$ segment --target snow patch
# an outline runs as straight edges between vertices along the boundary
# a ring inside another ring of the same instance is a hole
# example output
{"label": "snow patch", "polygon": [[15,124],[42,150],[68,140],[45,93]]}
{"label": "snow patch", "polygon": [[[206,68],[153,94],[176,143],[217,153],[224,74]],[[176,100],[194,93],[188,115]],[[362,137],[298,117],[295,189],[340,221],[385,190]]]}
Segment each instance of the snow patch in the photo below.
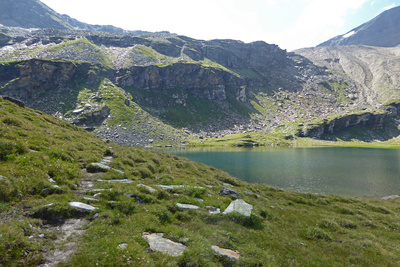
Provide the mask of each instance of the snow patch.
{"label": "snow patch", "polygon": [[355,34],[355,31],[350,31],[352,32],[349,32],[341,37],[346,38],[347,38]]}

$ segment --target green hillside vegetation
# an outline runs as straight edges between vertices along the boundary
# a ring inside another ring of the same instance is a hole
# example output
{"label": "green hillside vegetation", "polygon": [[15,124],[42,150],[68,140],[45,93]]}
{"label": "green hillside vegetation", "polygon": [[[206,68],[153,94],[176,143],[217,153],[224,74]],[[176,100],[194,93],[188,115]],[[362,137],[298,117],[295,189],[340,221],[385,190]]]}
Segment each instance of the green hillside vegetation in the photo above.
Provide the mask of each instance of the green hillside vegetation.
{"label": "green hillside vegetation", "polygon": [[[20,107],[0,98],[0,264],[6,266],[24,265],[33,266],[44,262],[46,253],[55,249],[67,249],[67,244],[75,244],[77,250],[62,266],[122,265],[140,266],[256,266],[309,265],[313,266],[350,265],[397,265],[400,261],[398,241],[400,237],[398,217],[400,199],[385,200],[361,199],[301,193],[285,191],[267,186],[242,182],[222,171],[175,156],[153,152],[139,148],[130,148],[104,142],[79,128],[35,110]],[[225,186],[242,194],[242,199],[254,207],[252,216],[209,214],[206,207],[211,206],[224,210],[235,197],[221,196],[217,193]],[[188,247],[182,256],[174,257],[149,250],[149,246],[142,236],[144,232],[163,233],[165,238],[182,243]],[[91,205],[99,209],[85,214],[67,204],[73,201],[84,201],[83,197],[94,197],[95,190],[82,191],[84,179],[89,179],[90,175],[96,175],[94,188],[105,189]],[[84,235],[70,238],[59,242],[63,235],[54,225],[70,218],[85,218]],[[88,174],[85,168],[107,156],[114,158],[110,165],[113,169],[103,173]],[[240,259],[234,262],[215,256],[210,247],[214,245],[240,252]],[[199,210],[180,210],[176,203],[193,204],[199,206]],[[164,190],[156,185],[185,185],[180,188]],[[107,182],[116,179],[134,180],[130,183]],[[154,192],[144,187],[138,187],[139,183],[155,188]],[[119,244],[126,244],[126,249],[118,249]],[[133,195],[137,198],[128,197],[126,193]]]}

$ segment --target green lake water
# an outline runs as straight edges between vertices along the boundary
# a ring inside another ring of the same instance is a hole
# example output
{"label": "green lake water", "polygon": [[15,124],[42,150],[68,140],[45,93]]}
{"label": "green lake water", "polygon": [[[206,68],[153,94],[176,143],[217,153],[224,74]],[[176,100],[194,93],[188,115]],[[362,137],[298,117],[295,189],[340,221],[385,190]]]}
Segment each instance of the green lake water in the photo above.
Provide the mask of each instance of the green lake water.
{"label": "green lake water", "polygon": [[242,180],[253,183],[261,183],[280,188],[305,192],[374,198],[378,198],[390,195],[400,194],[400,150],[355,148],[255,148],[251,149],[235,149],[227,150],[205,149],[172,149],[164,151],[221,169]]}

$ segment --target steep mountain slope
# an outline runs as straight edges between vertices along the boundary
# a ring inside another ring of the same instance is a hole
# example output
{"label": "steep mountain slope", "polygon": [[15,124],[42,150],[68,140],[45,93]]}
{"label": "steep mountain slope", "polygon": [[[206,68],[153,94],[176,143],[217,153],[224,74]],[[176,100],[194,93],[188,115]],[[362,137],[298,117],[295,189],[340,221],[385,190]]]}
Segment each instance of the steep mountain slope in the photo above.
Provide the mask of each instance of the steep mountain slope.
{"label": "steep mountain slope", "polygon": [[399,97],[400,79],[400,47],[392,48],[385,48],[362,46],[350,46],[346,47],[322,47],[298,50],[295,52],[310,59],[316,64],[336,71],[344,74],[356,83],[361,90],[356,94],[352,96],[355,98],[361,98],[371,106],[378,106],[383,104],[389,100]]}
{"label": "steep mountain slope", "polygon": [[396,7],[382,13],[373,19],[352,30],[345,34],[337,36],[317,46],[334,46],[357,45],[364,45],[382,47],[393,47],[400,46],[400,7]]}
{"label": "steep mountain slope", "polygon": [[[308,120],[326,114],[341,112],[361,106],[363,102],[351,100],[352,95],[357,89],[351,80],[331,72],[324,67],[318,67],[303,57],[280,49],[275,45],[258,42],[248,44],[232,40],[220,40],[204,41],[166,33],[146,34],[140,36],[67,31],[42,30],[30,31],[4,27],[2,31],[9,37],[9,41],[0,50],[0,60],[8,62],[3,64],[4,73],[0,82],[2,94],[20,98],[33,107],[41,108],[52,114],[59,112],[65,117],[77,114],[73,110],[80,110],[82,105],[92,105],[87,102],[73,106],[63,107],[55,105],[52,109],[40,105],[34,99],[38,96],[36,87],[46,72],[57,71],[60,59],[71,61],[63,65],[72,67],[70,75],[51,83],[46,82],[45,86],[49,92],[42,101],[48,103],[67,102],[63,100],[55,102],[49,97],[61,95],[50,93],[59,91],[66,87],[72,90],[89,90],[92,95],[98,91],[103,79],[107,79],[115,86],[121,88],[128,99],[165,123],[178,128],[187,128],[194,133],[202,135],[212,132],[220,135],[248,130],[270,130],[281,123],[299,119]],[[78,65],[87,68],[82,72],[75,70]],[[37,68],[28,67],[36,64],[49,66]],[[74,80],[75,86],[65,84]],[[45,63],[35,58],[46,59]],[[22,91],[31,92],[24,95]]]}
{"label": "steep mountain slope", "polygon": [[6,26],[28,28],[48,28],[65,30],[77,29],[110,32],[124,32],[124,30],[110,25],[105,26],[101,25],[92,25],[81,22],[66,15],[61,15],[50,8],[39,0],[0,0],[0,24]]}

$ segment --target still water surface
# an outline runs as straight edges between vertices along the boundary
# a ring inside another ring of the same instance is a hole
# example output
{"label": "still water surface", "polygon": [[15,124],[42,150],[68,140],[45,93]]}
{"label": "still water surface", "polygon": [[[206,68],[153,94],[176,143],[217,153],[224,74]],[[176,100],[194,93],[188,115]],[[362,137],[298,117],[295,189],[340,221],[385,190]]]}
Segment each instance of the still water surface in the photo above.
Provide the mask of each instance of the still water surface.
{"label": "still water surface", "polygon": [[174,154],[221,169],[244,181],[255,183],[261,183],[280,188],[306,192],[378,198],[389,195],[400,194],[400,150],[373,149],[359,148],[256,148],[252,149],[217,150],[213,149],[173,149],[164,151]]}

